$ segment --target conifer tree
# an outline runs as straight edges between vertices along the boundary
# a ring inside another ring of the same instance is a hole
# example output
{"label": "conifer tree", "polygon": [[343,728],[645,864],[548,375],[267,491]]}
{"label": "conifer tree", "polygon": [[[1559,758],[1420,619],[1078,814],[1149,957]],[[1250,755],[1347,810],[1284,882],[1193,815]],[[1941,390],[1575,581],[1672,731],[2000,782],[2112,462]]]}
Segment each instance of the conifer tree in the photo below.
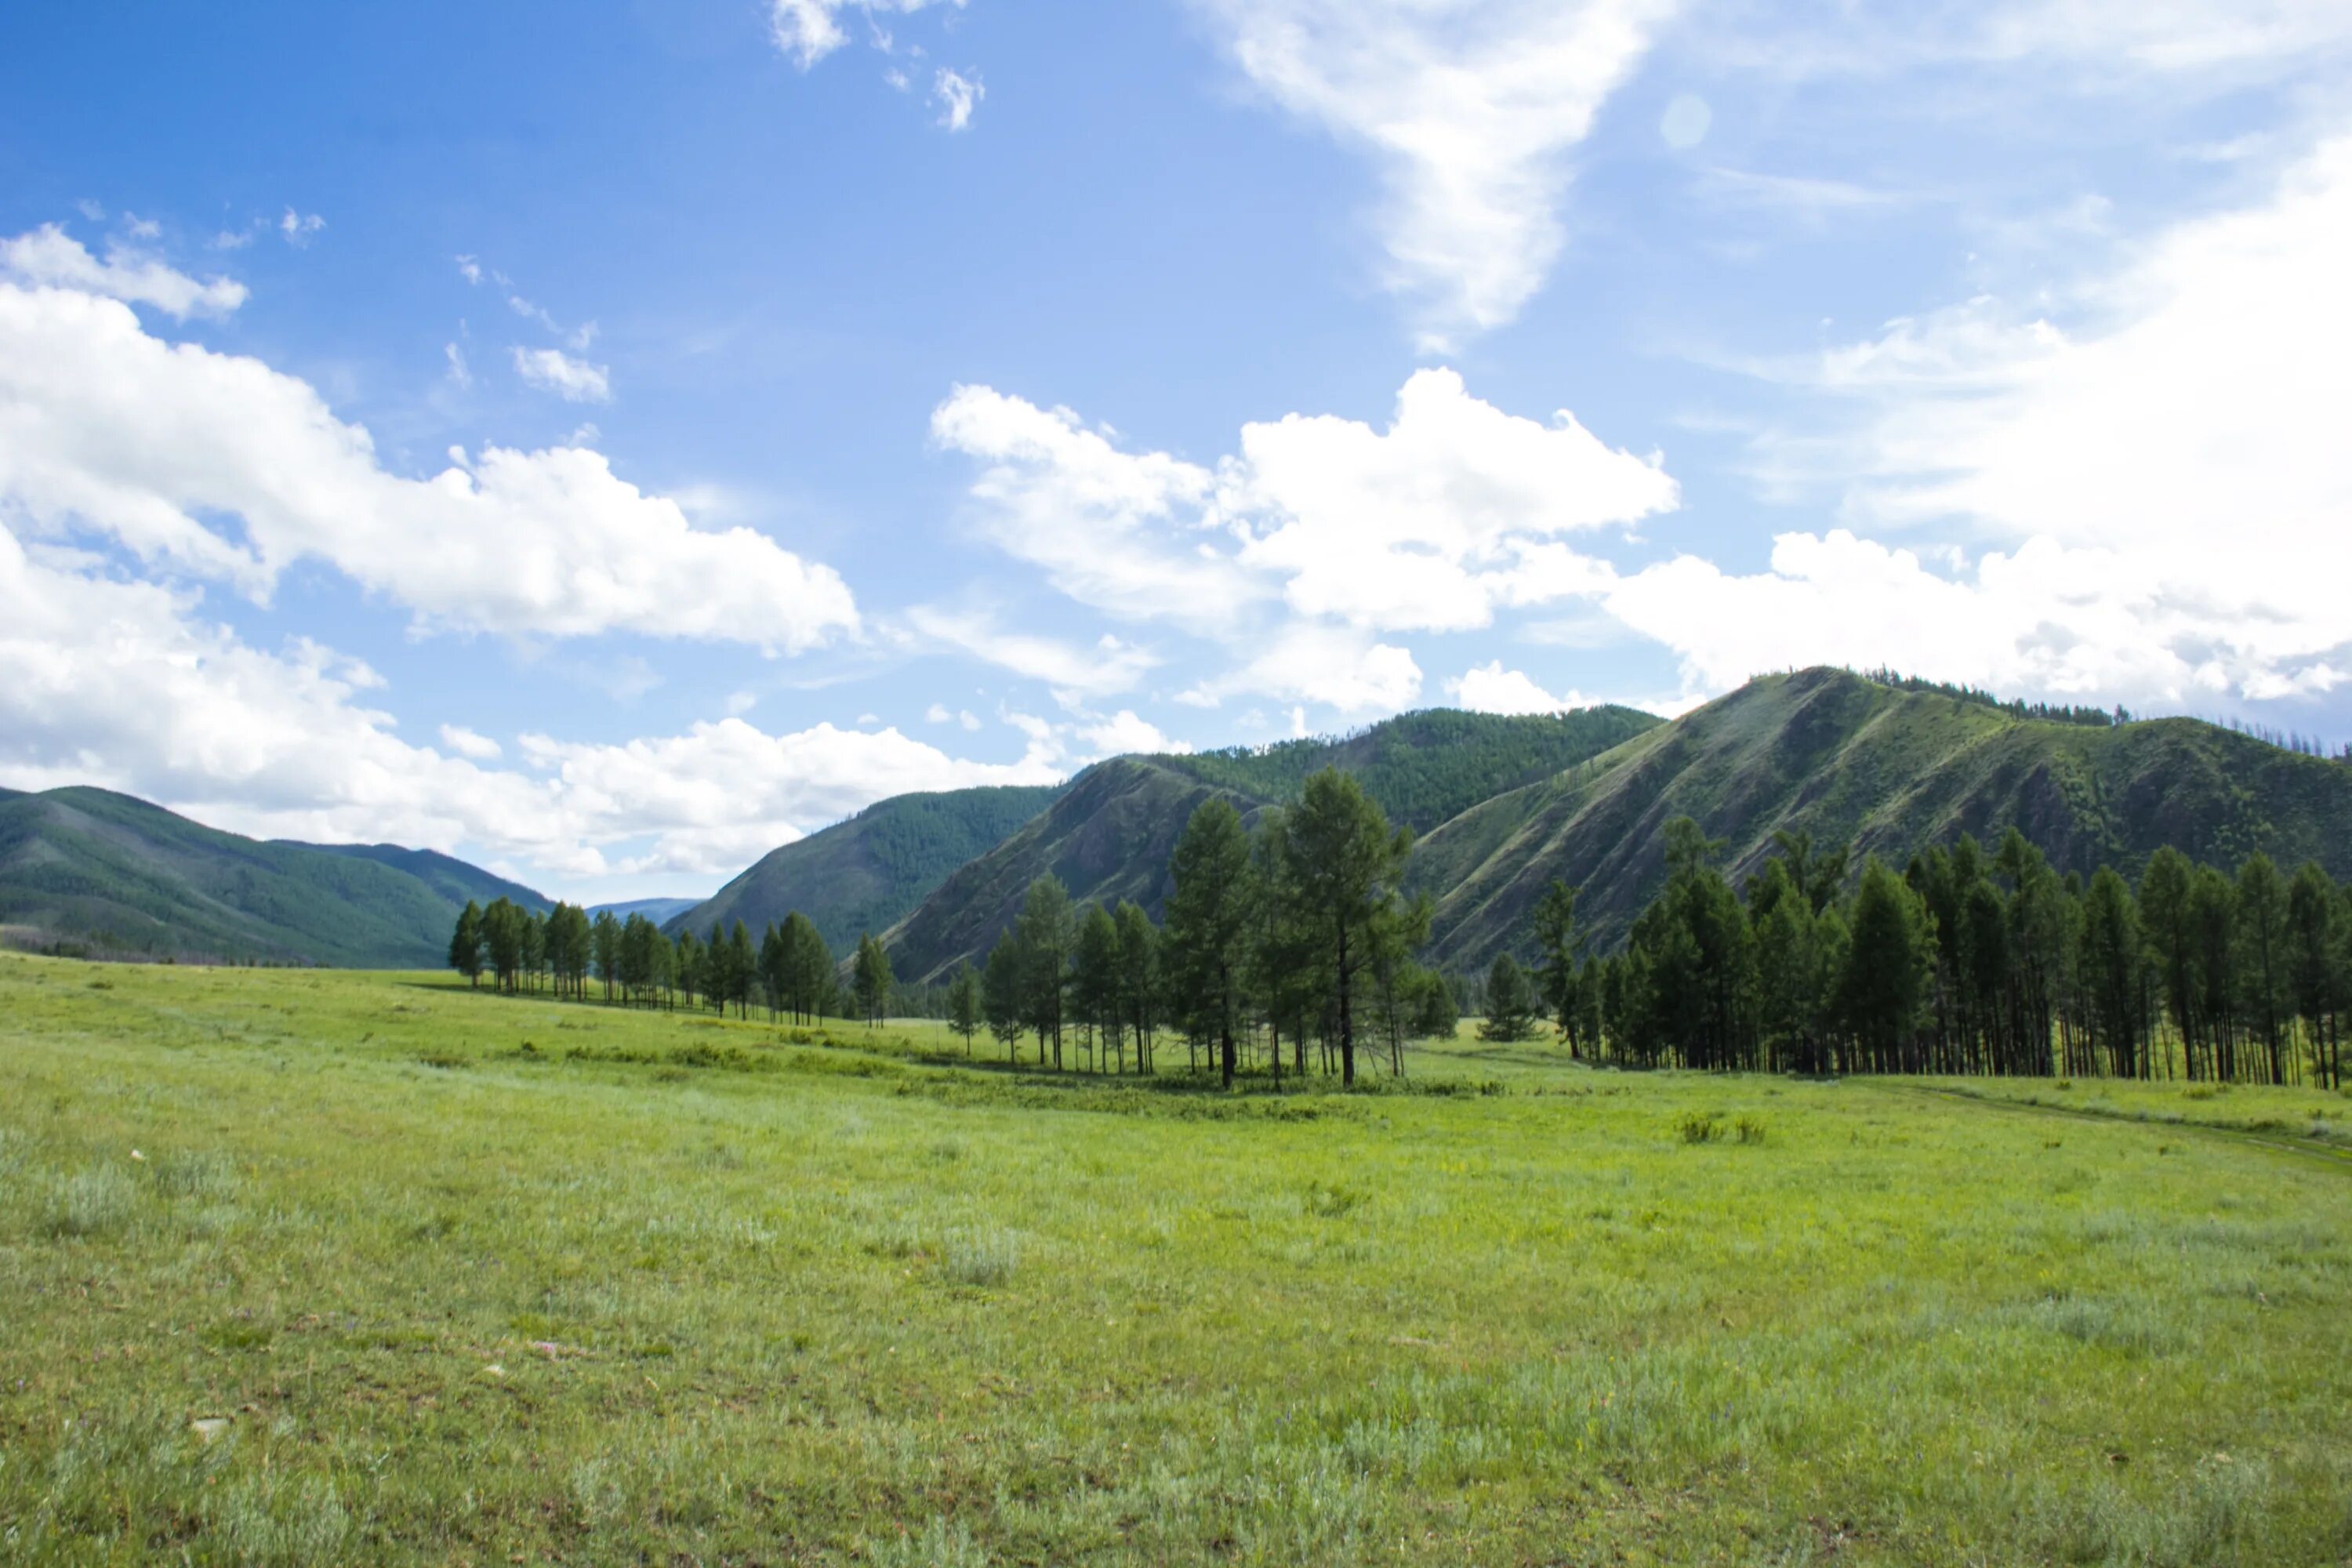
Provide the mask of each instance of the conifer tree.
{"label": "conifer tree", "polygon": [[868,933],[861,935],[853,962],[853,987],[855,999],[863,1021],[871,1027],[882,1019],[888,1010],[892,979],[887,953],[878,941]]}
{"label": "conifer tree", "polygon": [[963,1039],[968,1058],[971,1054],[971,1041],[982,1025],[983,1017],[981,977],[972,965],[967,962],[959,968],[950,983],[948,994],[950,1028]]}
{"label": "conifer tree", "polygon": [[1215,796],[1194,810],[1172,853],[1164,937],[1166,960],[1172,994],[1186,1028],[1196,1037],[1219,1044],[1222,1081],[1230,1089],[1236,1071],[1235,1030],[1240,1022],[1242,976],[1255,892],[1249,844],[1237,812],[1227,799]]}
{"label": "conifer tree", "polygon": [[484,933],[482,910],[476,901],[469,900],[457,917],[449,949],[448,963],[453,969],[468,978],[470,986],[477,988],[483,967]]}
{"label": "conifer tree", "polygon": [[1506,952],[1497,955],[1488,972],[1486,985],[1486,1016],[1479,1030],[1481,1039],[1496,1042],[1515,1042],[1528,1039],[1533,1032],[1536,996],[1523,969]]}

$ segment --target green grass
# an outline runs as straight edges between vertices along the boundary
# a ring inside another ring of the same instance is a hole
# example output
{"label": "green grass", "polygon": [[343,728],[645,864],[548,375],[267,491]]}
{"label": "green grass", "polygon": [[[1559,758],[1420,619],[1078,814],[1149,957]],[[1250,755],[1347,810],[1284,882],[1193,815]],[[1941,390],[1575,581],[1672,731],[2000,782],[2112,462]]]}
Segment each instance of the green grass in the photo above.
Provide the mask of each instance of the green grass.
{"label": "green grass", "polygon": [[2206,1128],[2053,1114],[1879,1085],[1584,1071],[1547,1041],[1498,1048],[1466,1038],[1415,1060],[1416,1092],[1224,1096],[1180,1085],[1074,1084],[954,1060],[935,1025],[811,1032],[472,994],[429,976],[111,968],[0,956],[0,1559],[14,1563],[2325,1563],[2352,1554],[2352,1172]]}

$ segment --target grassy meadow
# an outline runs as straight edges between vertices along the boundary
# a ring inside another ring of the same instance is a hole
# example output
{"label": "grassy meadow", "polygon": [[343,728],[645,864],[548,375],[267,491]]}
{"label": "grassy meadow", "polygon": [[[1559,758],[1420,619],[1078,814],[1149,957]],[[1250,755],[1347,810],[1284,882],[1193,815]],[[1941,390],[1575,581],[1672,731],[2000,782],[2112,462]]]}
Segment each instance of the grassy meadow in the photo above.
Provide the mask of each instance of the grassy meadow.
{"label": "grassy meadow", "polygon": [[1226,1095],[1188,1083],[1073,1082],[976,1058],[931,1024],[813,1030],[495,997],[441,976],[108,966],[0,954],[0,1559],[12,1563],[2339,1563],[2352,1558],[2352,1179],[2342,1098],[2254,1089],[2189,1099],[2180,1086],[1833,1082],[1591,1071],[1545,1044],[1421,1052],[1408,1089]]}

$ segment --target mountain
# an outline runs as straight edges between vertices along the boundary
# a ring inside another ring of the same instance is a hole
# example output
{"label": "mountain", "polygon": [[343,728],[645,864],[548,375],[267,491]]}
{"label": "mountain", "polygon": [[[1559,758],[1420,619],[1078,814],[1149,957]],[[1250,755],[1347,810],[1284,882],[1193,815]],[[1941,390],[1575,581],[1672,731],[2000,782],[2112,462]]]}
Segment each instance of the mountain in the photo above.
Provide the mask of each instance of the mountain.
{"label": "mountain", "polygon": [[1613,947],[1664,880],[1663,824],[1685,814],[1727,846],[1723,863],[1736,882],[1762,866],[1780,827],[1810,833],[1818,845],[1852,844],[1854,870],[1873,852],[1901,867],[1916,850],[1971,833],[1990,847],[2014,825],[2062,870],[2088,874],[2108,865],[2134,877],[2157,847],[2169,844],[2197,860],[2231,868],[2258,848],[2288,868],[2315,858],[2339,879],[2352,873],[2352,766],[2294,752],[2197,720],[2169,719],[2101,727],[2027,717],[1982,699],[1905,689],[1834,668],[1768,677],[1577,767],[1476,805],[1430,833],[1417,847],[1410,884],[1437,900],[1429,955],[1446,967],[1480,967],[1501,950],[1527,951],[1534,903],[1555,877],[1585,889],[1579,909],[1599,948]]}
{"label": "mountain", "polygon": [[755,933],[795,910],[807,915],[836,954],[853,947],[862,933],[887,930],[930,895],[952,871],[991,850],[1052,803],[1064,786],[998,786],[897,796],[877,803],[850,818],[771,852],[709,899],[666,920],[665,930],[706,932],[714,922],[730,927],[740,919]]}
{"label": "mountain", "polygon": [[466,897],[499,889],[544,909],[541,896],[446,857],[383,847],[320,847],[255,840],[203,826],[147,802],[97,788],[68,787],[38,794],[0,793],[0,923],[52,942],[67,940],[110,953],[373,967],[438,967],[444,961],[452,921]]}
{"label": "mountain", "polygon": [[1410,713],[1339,740],[1310,740],[1201,754],[1120,757],[1090,766],[1039,816],[953,874],[885,938],[898,978],[916,983],[937,981],[966,960],[979,960],[1010,922],[1027,885],[1041,874],[1057,875],[1079,902],[1134,900],[1157,916],[1167,892],[1166,868],[1176,839],[1195,808],[1214,795],[1231,798],[1246,817],[1295,798],[1307,775],[1329,764],[1354,773],[1393,819],[1418,829],[1443,822],[1475,803],[1582,761],[1657,726],[1658,719],[1624,708],[1598,708],[1561,716],[1495,716],[1441,710]]}
{"label": "mountain", "polygon": [[589,907],[587,912],[592,918],[609,911],[617,920],[625,921],[633,915],[639,915],[659,925],[707,900],[695,898],[653,898]]}
{"label": "mountain", "polygon": [[393,845],[309,845],[280,840],[292,847],[310,849],[324,854],[370,860],[404,872],[423,882],[455,909],[475,900],[486,906],[500,897],[535,910],[545,910],[551,902],[536,890],[439,852],[408,848]]}

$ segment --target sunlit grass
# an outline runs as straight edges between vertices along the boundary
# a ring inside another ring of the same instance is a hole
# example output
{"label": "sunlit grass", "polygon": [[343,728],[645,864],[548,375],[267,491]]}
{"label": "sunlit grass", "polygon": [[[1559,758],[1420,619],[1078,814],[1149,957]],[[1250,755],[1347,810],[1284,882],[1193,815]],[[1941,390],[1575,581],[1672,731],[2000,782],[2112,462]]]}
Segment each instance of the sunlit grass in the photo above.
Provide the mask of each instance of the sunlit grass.
{"label": "sunlit grass", "polygon": [[1465,1036],[1410,1063],[1423,1093],[1297,1094],[1056,1081],[929,1024],[810,1030],[474,995],[436,977],[116,968],[0,957],[0,1558],[14,1562],[1011,1562],[2328,1563],[2352,1552],[2352,1176],[2323,1162],[2190,1127],[2053,1116],[1874,1085],[1588,1071],[1549,1040],[1492,1047]]}

